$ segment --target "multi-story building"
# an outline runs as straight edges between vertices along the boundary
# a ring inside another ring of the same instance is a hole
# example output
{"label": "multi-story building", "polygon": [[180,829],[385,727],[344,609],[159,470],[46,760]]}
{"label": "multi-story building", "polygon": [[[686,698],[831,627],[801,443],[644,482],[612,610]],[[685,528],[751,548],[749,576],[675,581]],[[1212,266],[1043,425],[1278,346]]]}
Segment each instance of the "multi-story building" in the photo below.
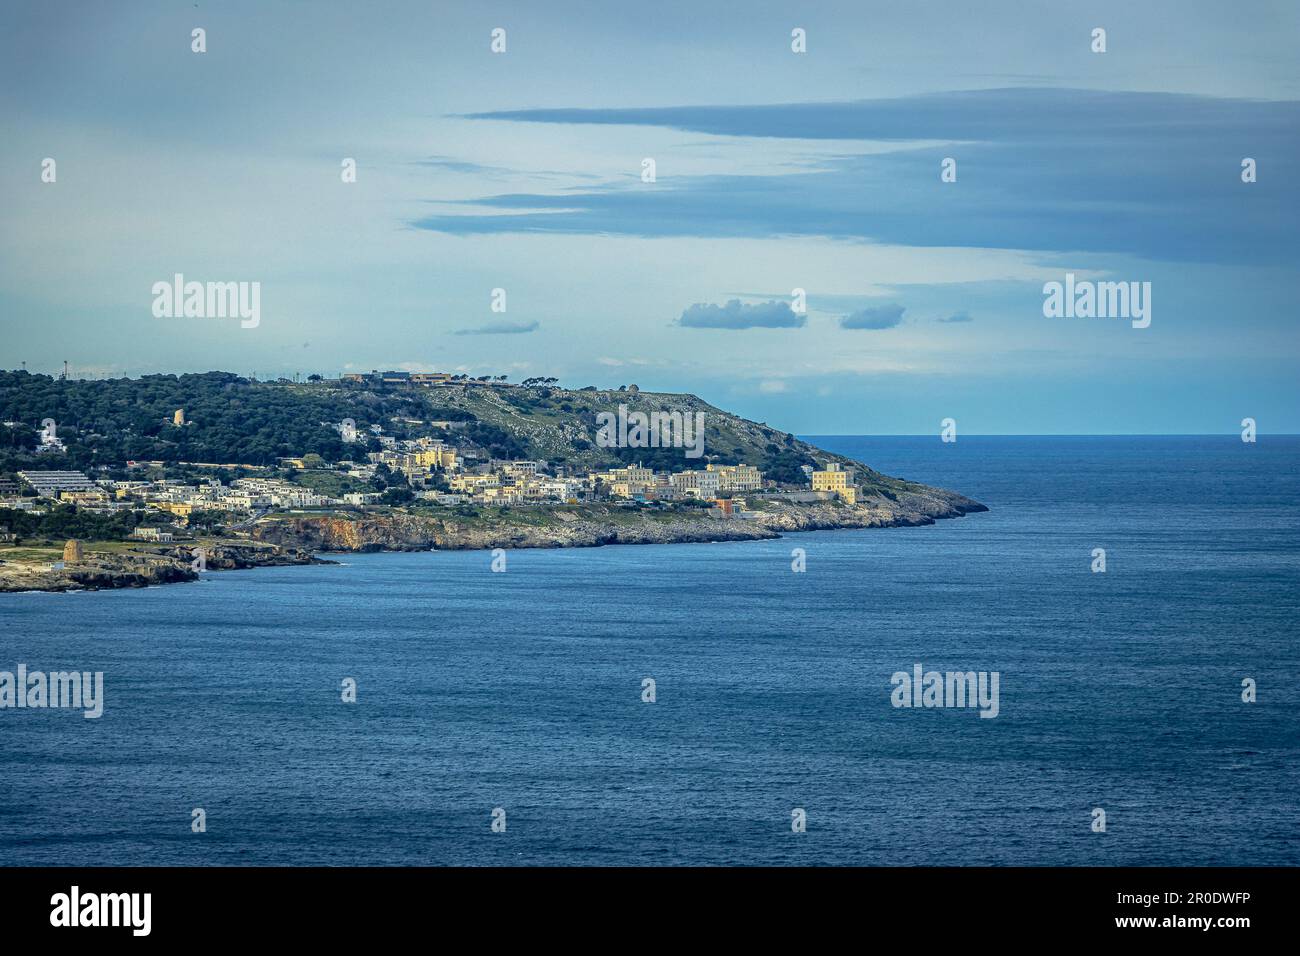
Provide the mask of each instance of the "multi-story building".
{"label": "multi-story building", "polygon": [[75,471],[20,471],[17,475],[42,497],[57,498],[60,493],[66,491],[90,491],[96,488],[95,484],[83,473]]}
{"label": "multi-story building", "polygon": [[455,471],[458,466],[457,450],[440,442],[424,440],[430,443],[423,445],[417,444],[412,450],[400,456],[397,467],[404,472],[417,471],[426,473],[431,466],[444,471]]}
{"label": "multi-story building", "polygon": [[689,470],[673,474],[672,483],[674,491],[678,496],[705,499],[715,498],[720,490],[721,476],[719,472],[706,470]]}
{"label": "multi-story building", "polygon": [[832,492],[849,504],[856,504],[856,488],[850,483],[851,473],[843,469],[839,463],[831,462],[822,470],[813,470],[812,475],[812,490],[817,491],[827,491]]}
{"label": "multi-story building", "polygon": [[538,484],[542,497],[557,499],[563,501],[576,501],[581,493],[583,484],[579,479],[571,478],[559,478],[544,480]]}
{"label": "multi-story building", "polygon": [[500,477],[495,474],[465,474],[455,476],[450,479],[450,486],[453,491],[461,491],[471,493],[500,487]]}
{"label": "multi-story building", "polygon": [[736,465],[720,465],[710,464],[706,466],[706,470],[718,473],[719,477],[719,491],[723,493],[742,493],[756,491],[762,489],[762,475],[758,468],[743,463]]}
{"label": "multi-story building", "polygon": [[269,496],[251,493],[232,492],[222,497],[216,507],[226,510],[240,510],[244,511],[263,510],[273,507],[273,501]]}
{"label": "multi-story building", "polygon": [[92,490],[74,491],[64,491],[59,493],[59,500],[64,502],[81,506],[97,506],[106,504],[109,500],[109,495],[102,489],[96,488]]}
{"label": "multi-story building", "polygon": [[597,476],[605,485],[612,496],[626,498],[652,496],[657,486],[655,471],[639,465],[630,466],[620,468],[610,469],[603,474]]}

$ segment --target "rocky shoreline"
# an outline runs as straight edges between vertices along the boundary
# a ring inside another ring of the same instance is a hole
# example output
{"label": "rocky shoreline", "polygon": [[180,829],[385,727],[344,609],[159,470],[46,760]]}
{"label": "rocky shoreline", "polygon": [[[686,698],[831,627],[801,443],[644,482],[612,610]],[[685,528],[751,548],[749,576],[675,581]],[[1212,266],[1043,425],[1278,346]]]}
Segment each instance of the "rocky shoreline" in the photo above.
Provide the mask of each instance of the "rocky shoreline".
{"label": "rocky shoreline", "polygon": [[[60,569],[49,568],[48,563],[0,562],[0,593],[32,591],[58,592],[131,588],[195,581],[204,573],[194,568],[194,550],[184,547],[170,547],[151,552],[95,553],[92,546],[83,558]],[[303,550],[240,542],[220,544],[203,548],[205,572],[272,566],[333,563]]]}
{"label": "rocky shoreline", "polygon": [[773,502],[744,516],[721,517],[704,512],[669,512],[635,511],[614,506],[545,509],[545,520],[538,520],[539,512],[526,509],[479,516],[475,520],[402,512],[360,515],[352,517],[296,516],[261,522],[248,530],[253,540],[317,551],[343,552],[592,547],[614,544],[656,544],[778,539],[783,533],[818,530],[918,526],[989,510],[977,501],[945,492],[900,495],[897,501],[879,499],[853,506],[835,502],[799,505]]}
{"label": "rocky shoreline", "polygon": [[[614,544],[696,543],[774,539],[791,532],[917,526],[988,510],[983,504],[953,493],[924,488],[900,494],[894,499],[877,498],[851,505],[836,501],[808,504],[769,500],[742,516],[720,516],[702,509],[662,511],[630,509],[609,505],[485,511],[473,516],[394,510],[348,515],[282,515],[260,521],[243,532],[247,539],[204,546],[205,572],[271,566],[335,563],[315,556],[314,552],[351,552],[593,547]],[[84,558],[57,571],[46,564],[0,562],[0,592],[65,591],[144,587],[197,580],[201,573],[192,566],[196,546],[170,546],[146,552],[94,553],[92,543]]]}

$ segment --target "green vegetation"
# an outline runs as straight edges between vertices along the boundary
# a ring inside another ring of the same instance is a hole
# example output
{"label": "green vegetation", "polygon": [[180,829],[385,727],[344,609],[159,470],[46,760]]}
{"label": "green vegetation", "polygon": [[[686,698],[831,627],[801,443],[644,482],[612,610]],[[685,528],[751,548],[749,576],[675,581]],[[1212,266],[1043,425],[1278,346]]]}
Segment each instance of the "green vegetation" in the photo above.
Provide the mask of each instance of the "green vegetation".
{"label": "green vegetation", "polygon": [[172,522],[171,516],[160,512],[121,511],[110,514],[99,514],[80,510],[75,505],[56,506],[45,514],[38,515],[31,512],[0,508],[0,527],[6,527],[20,539],[38,538],[51,539],[124,540],[139,526],[165,526]]}
{"label": "green vegetation", "polygon": [[[214,372],[190,375],[154,375],[132,380],[64,381],[20,371],[0,373],[0,420],[22,421],[36,427],[44,417],[56,420],[67,453],[40,455],[40,467],[81,469],[133,460],[177,461],[271,465],[279,458],[315,454],[327,461],[364,458],[365,444],[346,444],[329,424],[351,416],[360,427],[399,415],[417,417],[422,409],[417,396],[393,395],[361,401],[340,389],[331,390],[316,384],[290,385],[255,383],[230,373]],[[33,464],[24,435],[0,434],[0,471],[15,471]],[[184,409],[188,424],[178,427],[171,423],[175,410]]]}
{"label": "green vegetation", "polygon": [[0,561],[19,563],[44,563],[62,560],[62,547],[6,547],[0,546]]}
{"label": "green vegetation", "polygon": [[344,494],[373,492],[379,490],[372,483],[361,481],[335,471],[325,470],[300,470],[290,476],[295,483],[316,493],[329,497],[342,498]]}
{"label": "green vegetation", "polygon": [[[258,382],[225,372],[90,381],[64,380],[22,372],[0,372],[0,419],[23,423],[15,428],[0,427],[0,479],[24,469],[76,469],[98,477],[126,478],[125,461],[163,461],[162,475],[190,480],[215,477],[226,483],[250,473],[233,468],[201,469],[180,462],[257,466],[333,497],[351,490],[383,491],[406,482],[382,475],[367,488],[345,487],[327,468],[277,469],[279,458],[302,458],[315,466],[366,460],[366,453],[380,449],[371,426],[394,438],[436,437],[486,458],[543,460],[577,469],[599,469],[640,462],[657,470],[678,471],[712,464],[751,464],[767,477],[788,485],[808,486],[804,468],[836,461],[854,469],[860,487],[894,495],[914,485],[880,475],[859,463],[822,451],[776,429],[731,415],[692,395],[651,393],[627,387],[618,390],[562,389],[550,378],[529,379],[524,386],[507,387],[500,383],[430,389],[410,384],[329,380]],[[682,448],[601,448],[595,441],[598,414],[616,411],[620,403],[641,414],[662,411],[704,415],[704,457],[687,459]],[[36,429],[43,418],[55,418],[67,453],[35,454]],[[332,423],[352,418],[364,440],[345,444]],[[132,470],[128,477],[158,477],[159,471]],[[183,408],[187,424],[175,427],[171,416]]]}

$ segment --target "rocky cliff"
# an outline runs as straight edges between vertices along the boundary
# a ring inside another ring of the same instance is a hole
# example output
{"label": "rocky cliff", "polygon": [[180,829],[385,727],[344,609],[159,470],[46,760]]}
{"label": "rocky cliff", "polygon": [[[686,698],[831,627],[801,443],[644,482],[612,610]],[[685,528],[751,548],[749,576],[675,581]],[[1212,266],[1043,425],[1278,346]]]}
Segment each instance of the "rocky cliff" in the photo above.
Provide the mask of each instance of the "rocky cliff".
{"label": "rocky cliff", "polygon": [[352,518],[301,515],[267,520],[254,525],[248,533],[255,540],[310,550],[335,551],[585,547],[612,544],[640,544],[772,539],[786,532],[848,528],[914,526],[985,510],[983,505],[958,495],[930,490],[929,494],[903,494],[895,502],[879,497],[851,507],[838,502],[797,504],[775,501],[756,502],[761,508],[743,516],[719,517],[703,509],[654,510],[621,508],[613,505],[511,509],[487,509],[469,517],[450,510],[394,510],[358,515]]}
{"label": "rocky cliff", "polygon": [[[196,580],[200,575],[193,567],[194,551],[187,547],[171,547],[152,552],[93,552],[91,544],[81,560],[67,564],[61,569],[51,568],[48,563],[26,562],[0,562],[0,592],[93,590],[143,587]],[[325,563],[306,551],[252,543],[223,543],[204,547],[205,570],[212,571],[279,565]]]}

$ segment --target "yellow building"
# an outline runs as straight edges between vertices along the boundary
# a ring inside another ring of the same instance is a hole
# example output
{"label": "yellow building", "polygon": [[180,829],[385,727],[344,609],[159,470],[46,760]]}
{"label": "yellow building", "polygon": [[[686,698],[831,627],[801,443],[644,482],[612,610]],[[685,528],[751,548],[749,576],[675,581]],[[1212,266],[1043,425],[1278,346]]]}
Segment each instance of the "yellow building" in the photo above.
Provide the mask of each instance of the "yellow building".
{"label": "yellow building", "polygon": [[457,455],[455,449],[447,447],[434,447],[415,451],[406,456],[407,460],[417,468],[426,469],[432,466],[447,471],[455,470],[457,466]]}
{"label": "yellow building", "polygon": [[817,470],[812,472],[812,490],[817,491],[827,491],[832,492],[847,503],[856,504],[856,488],[849,484],[849,473],[843,470],[839,463],[830,463],[825,470]]}
{"label": "yellow building", "polygon": [[107,492],[96,489],[81,491],[64,491],[59,494],[59,499],[66,502],[79,505],[95,505],[105,503],[109,500]]}
{"label": "yellow building", "polygon": [[170,513],[179,518],[186,519],[191,515],[193,508],[192,504],[179,502],[163,501],[152,501],[148,503],[150,507]]}
{"label": "yellow building", "polygon": [[608,493],[614,497],[629,498],[639,495],[646,495],[656,488],[656,478],[653,469],[647,468],[638,465],[608,470],[601,478],[607,486]]}
{"label": "yellow building", "polygon": [[500,481],[498,475],[491,474],[487,475],[459,475],[450,479],[450,487],[455,491],[463,491],[472,493],[481,489],[495,488],[500,486]]}

